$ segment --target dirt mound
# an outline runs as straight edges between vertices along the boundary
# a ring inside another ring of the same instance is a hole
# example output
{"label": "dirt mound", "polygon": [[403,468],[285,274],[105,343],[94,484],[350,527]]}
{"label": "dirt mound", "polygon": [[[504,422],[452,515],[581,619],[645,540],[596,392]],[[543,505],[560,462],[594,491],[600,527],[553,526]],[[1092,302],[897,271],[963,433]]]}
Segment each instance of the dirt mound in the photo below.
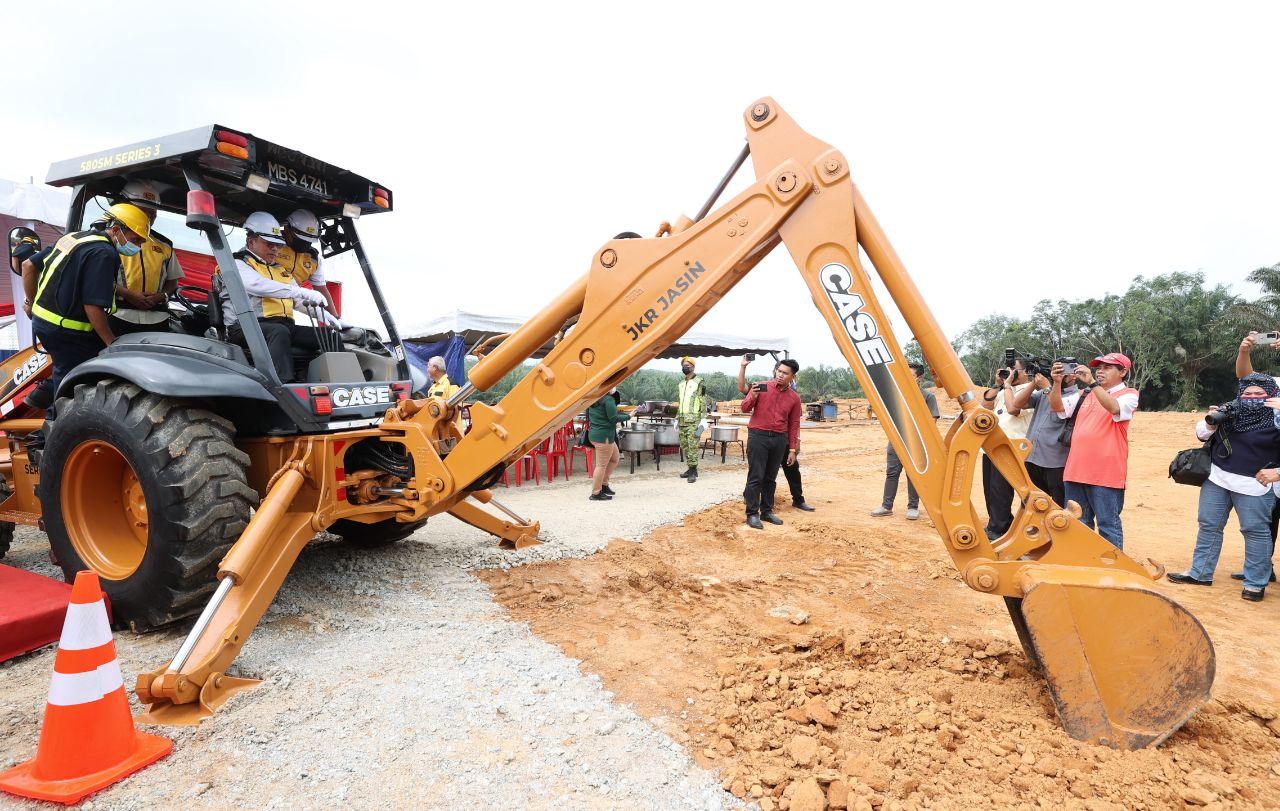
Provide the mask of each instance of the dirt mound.
{"label": "dirt mound", "polygon": [[[884,438],[877,425],[853,421],[805,437],[805,492],[817,513],[789,510],[783,484],[778,509],[786,524],[756,532],[745,527],[740,502],[722,504],[655,531],[640,544],[618,541],[593,558],[484,573],[499,602],[601,677],[609,689],[660,724],[703,764],[718,771],[725,788],[768,809],[1056,806],[1069,809],[1249,808],[1280,807],[1280,658],[1274,644],[1280,623],[1271,594],[1262,604],[1244,603],[1226,573],[1240,564],[1238,535],[1224,549],[1218,585],[1211,589],[1155,584],[1194,612],[1208,630],[1219,655],[1215,700],[1159,748],[1122,753],[1073,741],[1062,730],[1042,678],[1029,672],[1002,602],[965,587],[928,520],[904,521],[902,492],[893,517],[871,518],[883,484]],[[1186,445],[1194,415],[1143,414],[1133,430],[1132,480],[1125,512],[1126,548],[1137,559],[1153,556],[1175,569],[1189,557],[1195,529],[1195,492],[1169,483],[1164,469],[1173,453]],[[611,509],[662,510],[663,502],[614,500]]]}
{"label": "dirt mound", "polygon": [[1051,804],[1066,808],[1165,808],[1187,803],[1258,806],[1275,803],[1280,747],[1260,716],[1273,715],[1275,708],[1230,707],[1214,702],[1161,749],[1122,753],[1070,740],[1058,726],[1041,679],[1027,672],[1022,652],[1001,641],[939,639],[912,628],[815,634],[808,647],[725,658],[718,663],[719,688],[694,739],[694,748],[705,760],[720,764],[723,776],[734,795],[758,799],[763,809],[875,808],[887,805],[968,808],[991,805]]}

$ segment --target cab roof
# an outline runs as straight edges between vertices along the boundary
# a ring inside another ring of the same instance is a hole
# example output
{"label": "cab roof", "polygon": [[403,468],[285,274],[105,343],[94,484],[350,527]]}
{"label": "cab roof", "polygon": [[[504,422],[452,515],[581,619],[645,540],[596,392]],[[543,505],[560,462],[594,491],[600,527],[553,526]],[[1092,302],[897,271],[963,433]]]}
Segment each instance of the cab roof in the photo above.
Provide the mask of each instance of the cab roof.
{"label": "cab roof", "polygon": [[149,179],[160,194],[162,208],[184,212],[187,184],[182,168],[185,164],[197,170],[217,200],[219,219],[238,226],[252,211],[267,210],[281,220],[298,207],[308,208],[322,218],[365,215],[392,210],[393,198],[388,188],[349,171],[244,132],[219,125],[211,125],[53,163],[45,182],[55,186],[86,186],[89,194],[115,196],[129,180]]}

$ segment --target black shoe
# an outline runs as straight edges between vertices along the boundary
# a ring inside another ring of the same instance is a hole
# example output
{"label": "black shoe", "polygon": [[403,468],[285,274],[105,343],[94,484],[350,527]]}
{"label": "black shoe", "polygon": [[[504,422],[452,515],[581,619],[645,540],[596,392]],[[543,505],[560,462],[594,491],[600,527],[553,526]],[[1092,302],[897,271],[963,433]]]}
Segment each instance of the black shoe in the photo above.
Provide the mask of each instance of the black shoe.
{"label": "black shoe", "polygon": [[677,475],[682,478],[687,478],[692,474],[696,475],[696,469],[692,467],[688,467],[685,471]]}
{"label": "black shoe", "polygon": [[1246,588],[1242,590],[1241,596],[1245,601],[1259,602],[1264,599],[1265,589],[1255,591]]}
{"label": "black shoe", "polygon": [[793,506],[796,509],[808,512],[813,512],[817,509],[806,502],[802,502],[794,503]]}
{"label": "black shoe", "polygon": [[1168,573],[1167,576],[1168,581],[1179,584],[1190,584],[1204,586],[1212,586],[1212,580],[1203,580],[1197,579],[1186,574],[1178,573]]}
{"label": "black shoe", "polygon": [[[1244,572],[1236,572],[1231,574],[1231,578],[1242,582],[1245,578]],[[1273,568],[1270,575],[1269,582],[1277,582],[1276,574],[1274,568]]]}
{"label": "black shoe", "polygon": [[759,517],[755,515],[748,515],[746,521],[747,525],[752,528],[758,530],[763,529],[763,525]]}
{"label": "black shoe", "polygon": [[687,477],[687,481],[690,483],[695,483],[698,477],[696,468],[692,468],[690,472]]}
{"label": "black shoe", "polygon": [[766,522],[776,525],[783,525],[784,521],[772,512],[766,512],[761,515],[761,519]]}
{"label": "black shoe", "polygon": [[605,495],[612,497],[616,495],[616,492],[611,489],[608,485],[602,485],[600,492]]}
{"label": "black shoe", "polygon": [[605,494],[602,489],[602,492],[593,494],[589,496],[589,500],[600,501],[607,501],[612,500],[612,496]]}

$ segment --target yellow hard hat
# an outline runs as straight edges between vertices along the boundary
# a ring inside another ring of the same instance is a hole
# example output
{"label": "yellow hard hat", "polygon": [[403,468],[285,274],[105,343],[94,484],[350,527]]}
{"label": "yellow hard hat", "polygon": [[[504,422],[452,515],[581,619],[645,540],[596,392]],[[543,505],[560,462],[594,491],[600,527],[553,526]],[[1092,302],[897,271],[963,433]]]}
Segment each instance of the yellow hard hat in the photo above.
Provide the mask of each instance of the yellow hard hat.
{"label": "yellow hard hat", "polygon": [[128,203],[117,203],[106,209],[106,219],[118,223],[138,235],[145,238],[149,238],[150,223],[149,219],[143,211],[138,206]]}
{"label": "yellow hard hat", "polygon": [[691,365],[696,366],[696,362],[694,358],[689,356],[685,356],[679,359],[681,363],[687,363]]}

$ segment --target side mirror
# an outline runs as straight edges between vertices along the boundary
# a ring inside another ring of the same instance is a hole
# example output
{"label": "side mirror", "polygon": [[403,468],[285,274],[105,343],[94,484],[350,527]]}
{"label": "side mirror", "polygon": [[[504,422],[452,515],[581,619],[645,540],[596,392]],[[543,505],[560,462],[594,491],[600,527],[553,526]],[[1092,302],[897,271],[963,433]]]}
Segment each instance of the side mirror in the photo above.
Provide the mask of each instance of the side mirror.
{"label": "side mirror", "polygon": [[8,236],[9,256],[9,264],[14,273],[21,274],[21,263],[42,248],[41,239],[35,231],[27,227],[20,226],[11,229]]}

